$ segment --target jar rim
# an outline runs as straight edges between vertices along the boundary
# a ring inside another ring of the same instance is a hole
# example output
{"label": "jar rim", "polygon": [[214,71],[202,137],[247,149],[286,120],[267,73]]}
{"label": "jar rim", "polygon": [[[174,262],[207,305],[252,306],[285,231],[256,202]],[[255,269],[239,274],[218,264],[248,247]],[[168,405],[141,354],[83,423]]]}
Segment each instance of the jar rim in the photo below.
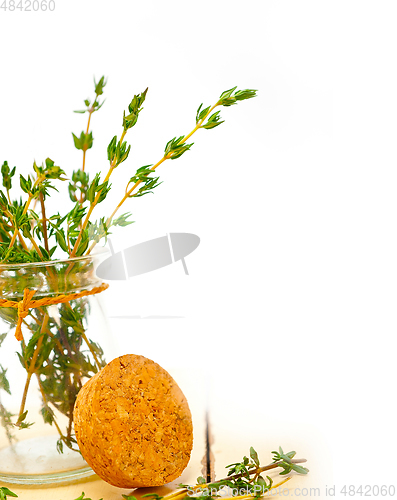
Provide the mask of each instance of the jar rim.
{"label": "jar rim", "polygon": [[0,270],[12,268],[20,268],[18,269],[33,267],[52,266],[69,263],[76,262],[81,262],[93,260],[96,258],[105,256],[107,254],[111,252],[107,249],[103,248],[89,255],[85,255],[77,257],[47,261],[42,261],[22,263],[0,263]]}

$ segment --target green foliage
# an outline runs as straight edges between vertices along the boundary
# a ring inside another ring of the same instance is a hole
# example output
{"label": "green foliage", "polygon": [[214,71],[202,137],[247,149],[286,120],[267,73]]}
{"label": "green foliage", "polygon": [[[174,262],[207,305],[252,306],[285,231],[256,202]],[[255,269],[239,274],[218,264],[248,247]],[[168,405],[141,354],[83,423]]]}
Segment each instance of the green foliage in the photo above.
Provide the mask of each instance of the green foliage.
{"label": "green foliage", "polygon": [[[53,181],[66,180],[64,171],[48,157],[42,165],[33,164],[33,175],[19,175],[21,189],[28,197],[27,201],[9,201],[9,192],[12,187],[12,179],[16,173],[16,167],[10,168],[7,161],[3,163],[1,170],[4,192],[0,191],[0,262],[23,263],[52,260],[58,249],[73,257],[84,255],[88,249],[108,237],[111,226],[126,226],[132,223],[123,215],[115,218],[115,213],[127,198],[140,197],[150,193],[160,184],[159,177],[153,174],[156,167],[165,160],[170,159],[175,160],[191,149],[193,143],[187,143],[187,139],[198,129],[213,129],[225,121],[221,119],[219,110],[213,110],[218,106],[231,106],[239,101],[255,97],[256,90],[239,90],[235,87],[223,92],[214,107],[199,105],[196,114],[196,128],[186,136],[176,136],[166,143],[162,160],[155,165],[146,165],[138,169],[128,182],[125,196],[110,218],[102,218],[96,222],[91,222],[91,213],[95,206],[106,199],[111,188],[109,177],[113,170],[129,158],[131,147],[123,138],[129,129],[135,126],[146,99],[148,89],[134,96],[123,115],[123,132],[120,140],[115,134],[107,147],[107,157],[110,163],[110,170],[102,182],[100,173],[96,173],[92,179],[84,169],[86,152],[93,147],[93,135],[89,128],[91,115],[100,109],[104,102],[98,99],[103,93],[107,82],[103,75],[97,82],[94,78],[95,98],[83,100],[87,109],[77,112],[90,113],[86,132],[81,132],[79,136],[72,134],[75,147],[84,153],[83,168],[74,170],[68,183],[69,198],[75,205],[71,211],[65,214],[51,214],[43,216],[42,210],[46,199],[56,187]],[[35,199],[40,199],[40,206],[36,214],[29,202]],[[86,211],[76,211],[76,203],[81,209],[86,206]],[[23,238],[29,243],[23,245]],[[37,243],[32,247],[32,240]]]}
{"label": "green foliage", "polygon": [[7,500],[7,497],[18,497],[18,495],[13,492],[6,487],[0,487],[0,500]]}
{"label": "green foliage", "polygon": [[[92,500],[91,498],[85,497],[85,493],[83,491],[82,494],[77,498],[74,500]],[[99,500],[104,500],[102,499],[101,499]]]}
{"label": "green foliage", "polygon": [[[34,184],[43,184],[42,179],[48,179],[65,181],[67,178],[61,176],[66,173],[58,166],[56,166],[54,162],[48,157],[43,164],[39,167],[34,161],[33,168],[37,175],[37,180]],[[49,183],[43,185],[46,185],[56,190],[56,188]]]}
{"label": "green foliage", "polygon": [[[1,364],[0,367],[0,388],[9,394],[11,395],[9,382],[6,376],[7,369],[4,369]],[[2,338],[4,338],[5,335],[3,334]],[[3,342],[0,342],[0,346],[1,344]]]}
{"label": "green foliage", "polygon": [[119,216],[119,217],[112,220],[112,225],[115,226],[119,226],[124,227],[133,223],[135,221],[130,221],[126,220],[132,215],[130,213],[126,213]]}
{"label": "green foliage", "polygon": [[82,131],[79,138],[73,132],[72,134],[74,142],[76,149],[86,151],[91,148],[92,148],[93,144],[93,136],[91,131],[87,134]]}
{"label": "green foliage", "polygon": [[51,180],[59,180],[63,181],[67,180],[66,177],[61,176],[66,173],[49,158],[48,157],[40,167],[34,161],[33,165],[33,169],[36,175],[36,180],[29,174],[26,179],[21,173],[20,176],[20,186],[23,192],[29,195],[29,198],[37,198],[41,193],[45,195],[49,195],[49,188],[58,191],[56,187],[51,182]]}
{"label": "green foliage", "polygon": [[119,216],[108,223],[107,222],[105,217],[100,218],[100,220],[93,223],[89,222],[88,227],[88,241],[97,243],[103,239],[107,242],[107,237],[111,234],[110,229],[113,226],[117,226],[124,227],[133,223],[134,222],[127,219],[132,215],[128,213]]}
{"label": "green foliage", "polygon": [[25,421],[28,413],[28,410],[26,410],[18,416],[18,420],[16,421],[15,426],[20,428],[21,429],[32,427],[33,423],[29,423]]}
{"label": "green foliage", "polygon": [[146,165],[141,167],[136,171],[135,175],[130,178],[129,184],[135,184],[139,183],[140,187],[135,193],[130,195],[130,197],[139,197],[153,192],[152,190],[161,184],[159,181],[158,183],[159,177],[149,177],[154,171],[149,168],[153,165]]}
{"label": "green foliage", "polygon": [[65,231],[62,227],[62,225],[68,217],[67,213],[63,218],[59,214],[51,216],[48,220],[49,226],[49,237],[54,236],[57,244],[64,252],[68,253],[68,248],[67,239],[65,235]]}
{"label": "green foliage", "polygon": [[96,96],[102,95],[103,93],[103,89],[105,86],[107,82],[107,81],[103,75],[98,82],[97,84],[94,78],[95,90]]}
{"label": "green foliage", "polygon": [[[211,500],[224,495],[217,493],[224,488],[229,488],[233,491],[241,492],[240,494],[248,495],[254,498],[259,498],[264,496],[266,492],[270,491],[273,486],[273,480],[267,475],[265,479],[261,474],[262,472],[279,467],[284,470],[279,475],[286,475],[285,466],[294,466],[290,469],[303,474],[307,474],[308,470],[298,465],[291,460],[295,453],[293,451],[284,455],[280,447],[280,453],[272,452],[275,456],[273,463],[266,466],[261,466],[257,452],[253,447],[250,447],[250,457],[244,456],[240,462],[233,463],[227,466],[228,474],[226,478],[207,484],[203,476],[197,477],[197,483],[194,488],[184,484],[179,484],[179,487],[187,490],[188,494],[183,500],[190,498]],[[172,494],[162,497],[167,500]],[[162,500],[158,497],[154,500]]]}
{"label": "green foliage", "polygon": [[55,415],[53,410],[46,404],[45,403],[41,409],[41,412],[44,422],[49,424],[52,425],[55,419]]}
{"label": "green foliage", "polygon": [[296,454],[296,452],[292,451],[284,454],[284,453],[281,447],[279,447],[279,451],[273,451],[274,458],[273,456],[273,462],[277,462],[281,461],[280,465],[284,470],[279,475],[284,475],[289,474],[292,470],[298,473],[302,474],[306,474],[310,471],[308,469],[292,462],[292,460]]}
{"label": "green foliage", "polygon": [[126,160],[128,157],[131,147],[129,144],[128,148],[125,140],[123,143],[117,142],[117,136],[114,136],[109,144],[108,149],[107,147],[108,159],[114,168],[116,167]]}
{"label": "green foliage", "polygon": [[[0,401],[0,421],[3,427],[5,428],[7,436],[10,442],[15,438],[13,434],[14,426],[12,420],[13,414],[7,411]],[[9,381],[6,376],[7,369],[4,369],[0,364],[0,391],[3,390],[9,394],[11,394]],[[0,335],[0,346],[6,335],[7,334],[2,334],[4,335]]]}
{"label": "green foliage", "polygon": [[13,432],[15,428],[14,424],[11,418],[15,416],[15,415],[8,411],[6,409],[2,404],[0,401],[0,421],[6,432],[7,437],[10,443],[15,439]]}
{"label": "green foliage", "polygon": [[78,202],[77,191],[80,191],[82,199],[81,201],[84,202],[86,199],[86,195],[89,183],[89,174],[81,169],[73,171],[71,181],[68,186],[69,196],[72,202]]}
{"label": "green foliage", "polygon": [[184,136],[175,137],[169,141],[166,145],[164,152],[166,157],[167,156],[171,159],[176,159],[180,157],[184,153],[189,150],[194,143],[186,144],[183,142]]}
{"label": "green foliage", "polygon": [[204,118],[205,118],[209,111],[211,107],[212,106],[209,106],[201,110],[203,103],[201,103],[197,111],[196,116],[196,123],[197,123]]}
{"label": "green foliage", "polygon": [[129,114],[127,116],[124,111],[123,118],[123,129],[125,132],[129,129],[136,125],[139,115],[142,110],[142,106],[146,98],[147,93],[148,89],[147,87],[146,90],[140,94],[134,96],[131,102],[128,107]]}
{"label": "green foliage", "polygon": [[[85,332],[85,323],[88,311],[88,299],[84,297],[57,306],[59,315],[58,324],[53,315],[48,314],[46,330],[42,332],[42,325],[48,308],[35,309],[27,318],[32,335],[25,346],[21,345],[19,356],[21,363],[24,367],[30,366],[41,338],[41,343],[39,352],[35,364],[35,371],[40,381],[42,392],[45,396],[41,410],[44,423],[53,424],[55,417],[54,409],[67,417],[70,422],[72,421],[75,400],[84,380],[93,376],[102,367],[106,365],[103,352],[100,346],[89,339],[87,345],[83,339]],[[58,443],[58,451],[62,453],[64,444],[72,449],[76,442],[72,433],[72,429],[69,424],[66,433],[62,435]],[[27,412],[25,411],[18,419],[17,425],[23,426]],[[62,281],[62,275],[58,278]]]}
{"label": "green foliage", "polygon": [[[127,198],[140,197],[150,193],[161,184],[155,170],[164,160],[180,158],[194,143],[186,143],[191,135],[201,128],[212,129],[223,123],[219,111],[212,111],[218,106],[229,106],[239,101],[253,97],[256,91],[250,90],[237,91],[235,87],[223,93],[215,105],[203,108],[202,103],[196,111],[196,126],[188,135],[176,137],[167,142],[163,156],[157,164],[145,165],[137,169],[134,175],[128,174],[129,180],[121,201],[109,218],[102,217],[93,223],[91,214],[96,205],[103,202],[107,197],[111,188],[109,178],[114,169],[129,158],[131,147],[124,139],[127,132],[136,125],[146,97],[148,89],[134,96],[123,115],[121,136],[114,135],[107,148],[107,158],[110,163],[108,174],[101,178],[101,172],[89,176],[85,169],[86,152],[93,147],[93,134],[90,130],[91,116],[102,107],[104,101],[98,98],[103,95],[107,81],[103,75],[94,85],[95,98],[84,100],[85,109],[76,113],[88,113],[87,128],[79,136],[72,134],[75,148],[83,152],[83,164],[81,168],[73,171],[68,184],[68,193],[73,205],[64,212],[46,213],[45,203],[54,190],[58,191],[56,182],[67,180],[63,169],[48,157],[42,164],[33,163],[33,172],[27,175],[19,174],[19,184],[24,197],[12,200],[10,193],[17,167],[11,168],[5,160],[1,166],[2,186],[4,192],[0,189],[0,262],[12,264],[19,263],[46,262],[58,257],[57,249],[70,257],[78,257],[90,252],[93,246],[109,236],[111,227],[131,225],[130,212],[115,217],[117,211]],[[51,425],[57,424],[56,413],[60,413],[67,417],[68,425],[66,431],[61,433],[57,445],[58,452],[62,452],[65,446],[75,450],[76,441],[72,433],[73,404],[84,380],[92,376],[105,364],[102,348],[85,337],[85,322],[88,312],[88,302],[84,299],[56,306],[59,314],[56,319],[43,308],[31,310],[23,322],[31,333],[26,343],[21,343],[18,358],[24,370],[28,370],[34,360],[33,373],[37,377],[43,399],[41,413],[44,422]],[[28,412],[22,408],[18,416],[11,414],[0,402],[0,419],[11,442],[14,416],[18,427],[26,428],[33,424],[27,422]],[[232,464],[234,471],[241,471],[240,481],[248,481],[246,475],[256,463],[257,456],[251,453],[250,458],[245,458],[242,464]],[[3,307],[0,314],[13,328],[17,319],[17,310]],[[11,389],[7,376],[7,370],[0,366],[0,390],[9,393]],[[56,271],[56,279],[60,279],[58,289],[64,289],[67,271]],[[299,468],[283,459],[285,470],[299,471]],[[0,332],[0,345],[7,334]],[[18,283],[23,287],[24,278],[20,276]],[[5,497],[4,488],[0,493]]]}
{"label": "green foliage", "polygon": [[211,115],[208,119],[206,124],[202,125],[201,128],[207,129],[211,129],[216,127],[222,123],[224,123],[224,120],[221,121],[220,116],[220,111],[217,111]]}
{"label": "green foliage", "polygon": [[88,237],[89,241],[95,241],[96,243],[100,241],[104,238],[106,243],[107,237],[111,234],[109,230],[110,226],[108,227],[106,223],[105,216],[98,221],[93,223],[89,223],[88,228]]}
{"label": "green foliage", "polygon": [[88,201],[92,204],[96,198],[97,195],[99,195],[96,203],[101,203],[106,197],[111,187],[108,181],[106,181],[100,184],[100,175],[101,174],[97,173],[87,189],[86,197]]}
{"label": "green foliage", "polygon": [[99,110],[103,105],[105,101],[99,102],[97,98],[103,94],[103,90],[106,85],[107,81],[103,75],[98,82],[98,83],[94,80],[95,93],[95,97],[92,103],[89,99],[85,99],[84,102],[86,109],[84,110],[78,110],[74,112],[77,113],[83,114],[87,112],[91,114],[94,112]]}
{"label": "green foliage", "polygon": [[236,91],[237,86],[229,90],[223,92],[219,99],[218,104],[224,106],[230,106],[235,104],[239,101],[249,99],[255,97],[257,90],[248,89],[244,90]]}
{"label": "green foliage", "polygon": [[11,171],[7,161],[4,161],[4,162],[1,168],[2,179],[2,183],[3,185],[6,189],[8,192],[12,187],[12,177],[15,175],[16,167],[14,166]]}

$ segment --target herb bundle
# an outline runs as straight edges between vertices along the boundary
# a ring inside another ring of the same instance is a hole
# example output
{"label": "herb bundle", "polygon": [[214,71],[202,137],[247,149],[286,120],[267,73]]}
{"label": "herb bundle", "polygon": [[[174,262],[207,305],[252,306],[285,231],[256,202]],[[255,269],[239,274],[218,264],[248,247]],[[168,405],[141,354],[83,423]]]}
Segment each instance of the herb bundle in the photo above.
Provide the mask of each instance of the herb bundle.
{"label": "herb bundle", "polygon": [[[0,190],[0,291],[2,297],[22,297],[25,289],[31,285],[28,274],[21,264],[36,263],[35,273],[46,283],[45,295],[66,293],[74,286],[78,276],[94,274],[92,260],[76,259],[89,255],[101,240],[106,240],[113,227],[131,225],[130,212],[119,214],[119,211],[130,198],[138,198],[150,193],[161,184],[155,170],[165,161],[178,159],[194,145],[188,140],[200,129],[212,129],[222,124],[219,107],[228,107],[256,96],[256,90],[239,90],[235,87],[222,93],[213,106],[200,105],[196,112],[194,128],[186,135],[176,136],[166,143],[162,157],[155,163],[139,167],[133,176],[127,176],[125,190],[119,201],[107,217],[94,220],[93,213],[98,205],[106,199],[111,188],[110,179],[114,171],[128,159],[132,147],[126,141],[127,133],[137,124],[148,90],[134,96],[122,117],[122,128],[120,136],[114,135],[107,148],[108,171],[90,174],[86,168],[88,150],[93,147],[93,134],[90,128],[93,114],[98,112],[104,104],[103,95],[107,81],[102,77],[98,82],[94,81],[94,98],[84,100],[85,108],[75,112],[87,115],[87,125],[79,135],[72,134],[74,145],[83,154],[81,167],[73,171],[69,178],[63,169],[48,157],[41,165],[33,162],[33,173],[27,176],[19,175],[19,185],[24,194],[23,199],[11,197],[17,167],[11,167],[6,160],[1,166],[2,186]],[[59,434],[58,449],[61,453],[64,445],[74,450],[76,443],[73,433],[72,414],[75,400],[85,378],[93,376],[105,363],[103,352],[99,345],[87,337],[87,318],[90,306],[87,297],[56,305],[56,311],[46,306],[34,308],[22,319],[27,340],[22,339],[18,356],[27,377],[19,412],[13,415],[0,401],[0,418],[10,441],[14,438],[13,429],[31,427],[25,405],[31,379],[36,378],[42,400],[41,412],[44,422],[55,426]],[[65,212],[49,213],[46,204],[52,193],[57,190],[66,181],[71,207]],[[11,332],[17,322],[19,310],[0,306],[0,314]],[[7,375],[7,369],[0,365],[0,390],[11,395],[11,387]],[[67,416],[68,423],[64,431],[57,423],[56,413]],[[55,267],[53,262],[59,251],[64,254]],[[0,348],[8,333],[0,332]],[[38,290],[34,299],[43,297]]]}
{"label": "herb bundle", "polygon": [[16,173],[16,167],[10,168],[6,160],[1,167],[2,181],[4,191],[0,189],[0,263],[20,263],[50,261],[58,246],[70,258],[89,254],[100,240],[107,238],[113,226],[125,226],[133,222],[129,220],[130,212],[116,216],[120,209],[129,198],[137,198],[150,193],[161,184],[154,171],[166,160],[175,160],[191,149],[194,144],[187,142],[194,133],[201,129],[213,129],[224,122],[215,108],[223,106],[228,107],[241,101],[255,97],[256,90],[239,90],[235,87],[222,93],[215,105],[204,107],[202,103],[196,112],[195,126],[188,134],[173,138],[166,143],[163,156],[156,163],[139,167],[134,175],[128,179],[124,194],[109,216],[93,221],[92,214],[97,205],[105,200],[111,188],[110,178],[116,168],[128,158],[131,148],[125,139],[128,131],[136,125],[144,104],[148,89],[140,94],[134,96],[122,118],[122,131],[119,139],[115,134],[107,147],[108,171],[103,177],[99,171],[91,180],[86,168],[87,151],[93,147],[93,134],[90,128],[92,115],[102,107],[104,101],[100,102],[106,82],[103,76],[95,86],[95,96],[93,101],[85,100],[86,109],[75,112],[88,114],[87,128],[78,135],[72,134],[75,147],[82,152],[82,167],[72,172],[68,185],[69,198],[73,204],[70,210],[63,214],[58,213],[50,215],[46,212],[46,200],[50,195],[52,190],[58,190],[56,181],[64,181],[68,180],[64,171],[48,157],[39,167],[35,162],[33,166],[34,174],[26,177],[20,175],[20,186],[28,199],[11,201],[10,194],[13,178]]}

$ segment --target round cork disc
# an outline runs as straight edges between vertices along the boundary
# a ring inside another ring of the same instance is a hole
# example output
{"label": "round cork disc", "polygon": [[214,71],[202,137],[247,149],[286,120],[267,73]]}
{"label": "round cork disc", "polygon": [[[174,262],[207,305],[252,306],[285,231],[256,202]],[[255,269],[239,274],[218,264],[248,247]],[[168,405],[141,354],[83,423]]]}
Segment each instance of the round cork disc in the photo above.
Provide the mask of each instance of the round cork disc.
{"label": "round cork disc", "polygon": [[158,364],[142,356],[130,354],[115,359],[108,364],[85,384],[79,392],[74,409],[74,427],[79,448],[84,458],[98,476],[112,485],[124,488],[155,486],[163,485],[179,477],[189,461],[193,440],[191,414],[185,397],[173,378]]}

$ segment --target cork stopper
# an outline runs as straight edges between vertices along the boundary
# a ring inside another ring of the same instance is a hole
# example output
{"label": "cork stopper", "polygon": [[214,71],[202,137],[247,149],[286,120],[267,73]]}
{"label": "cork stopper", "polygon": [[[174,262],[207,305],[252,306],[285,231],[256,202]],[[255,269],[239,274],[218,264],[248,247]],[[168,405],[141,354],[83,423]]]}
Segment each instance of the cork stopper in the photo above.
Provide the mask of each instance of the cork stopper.
{"label": "cork stopper", "polygon": [[85,384],[79,392],[74,409],[74,427],[79,448],[84,458],[98,476],[112,485],[125,488],[161,486],[179,477],[189,461],[193,440],[191,414],[185,397],[176,383],[166,370],[151,360],[139,355],[128,354],[115,359],[108,364]]}

